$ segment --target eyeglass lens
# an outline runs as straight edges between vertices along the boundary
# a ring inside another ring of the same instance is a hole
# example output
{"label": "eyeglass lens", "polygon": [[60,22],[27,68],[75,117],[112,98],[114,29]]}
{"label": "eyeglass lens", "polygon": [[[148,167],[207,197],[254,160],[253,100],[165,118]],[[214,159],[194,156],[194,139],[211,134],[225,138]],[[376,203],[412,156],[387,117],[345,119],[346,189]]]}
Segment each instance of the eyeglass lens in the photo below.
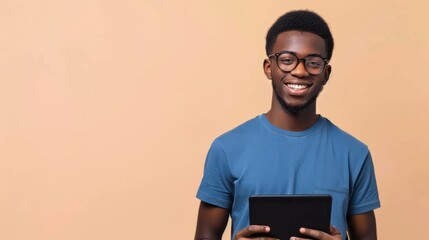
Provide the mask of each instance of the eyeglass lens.
{"label": "eyeglass lens", "polygon": [[[302,59],[299,59],[294,55],[290,53],[283,53],[277,56],[277,64],[280,69],[286,72],[290,72],[294,70],[297,66],[301,60]],[[305,68],[307,72],[314,75],[319,74],[323,71],[325,63],[324,59],[320,57],[316,56],[308,56],[303,59]]]}

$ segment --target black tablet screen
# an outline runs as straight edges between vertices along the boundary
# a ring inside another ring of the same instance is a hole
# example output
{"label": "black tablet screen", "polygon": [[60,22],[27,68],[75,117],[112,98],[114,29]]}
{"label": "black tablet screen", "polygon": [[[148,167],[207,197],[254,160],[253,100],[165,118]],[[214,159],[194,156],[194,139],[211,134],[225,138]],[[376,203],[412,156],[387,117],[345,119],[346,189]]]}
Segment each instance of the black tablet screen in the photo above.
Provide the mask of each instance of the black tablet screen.
{"label": "black tablet screen", "polygon": [[249,207],[250,225],[265,225],[269,226],[271,230],[270,232],[259,236],[275,237],[281,239],[288,239],[292,236],[310,238],[299,233],[299,228],[304,227],[318,230],[329,233],[332,199],[330,195],[257,195],[249,197]]}

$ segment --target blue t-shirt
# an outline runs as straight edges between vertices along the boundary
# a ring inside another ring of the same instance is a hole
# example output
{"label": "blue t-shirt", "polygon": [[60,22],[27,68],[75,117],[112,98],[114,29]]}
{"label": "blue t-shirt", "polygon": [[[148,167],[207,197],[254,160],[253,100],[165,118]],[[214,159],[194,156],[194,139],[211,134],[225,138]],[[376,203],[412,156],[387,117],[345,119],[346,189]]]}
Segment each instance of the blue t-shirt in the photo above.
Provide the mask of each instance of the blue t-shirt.
{"label": "blue t-shirt", "polygon": [[241,229],[249,225],[248,199],[251,195],[262,194],[330,194],[333,199],[331,223],[341,230],[342,236],[346,236],[347,223],[346,216],[350,214],[356,214],[368,212],[380,206],[372,159],[367,146],[334,125],[327,119],[320,116],[317,122],[309,129],[296,132],[283,130],[271,124],[265,115],[259,115],[219,137],[213,142],[206,159],[204,170],[204,175],[196,196],[202,201],[231,210],[232,226],[232,238]]}

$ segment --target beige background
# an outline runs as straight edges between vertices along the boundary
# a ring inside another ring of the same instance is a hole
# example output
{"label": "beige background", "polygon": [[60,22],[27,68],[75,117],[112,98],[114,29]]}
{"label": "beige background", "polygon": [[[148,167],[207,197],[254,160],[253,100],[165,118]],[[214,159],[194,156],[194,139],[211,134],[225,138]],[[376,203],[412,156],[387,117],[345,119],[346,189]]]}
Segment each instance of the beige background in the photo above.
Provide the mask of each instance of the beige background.
{"label": "beige background", "polygon": [[262,73],[265,33],[278,16],[291,9],[311,8],[321,14],[330,24],[336,43],[332,62],[333,74],[319,100],[319,112],[369,145],[374,158],[383,208],[376,211],[380,239],[413,239],[425,236],[429,211],[429,165],[428,86],[429,40],[427,5],[424,1],[304,1],[165,1],[161,0],[143,1],[130,0],[118,1],[83,0],[65,1],[50,0],[42,1],[0,0],[0,239],[14,240],[159,239],[193,239],[198,203],[194,197],[202,174],[205,155],[212,140],[218,135],[244,121],[269,109],[271,86]]}

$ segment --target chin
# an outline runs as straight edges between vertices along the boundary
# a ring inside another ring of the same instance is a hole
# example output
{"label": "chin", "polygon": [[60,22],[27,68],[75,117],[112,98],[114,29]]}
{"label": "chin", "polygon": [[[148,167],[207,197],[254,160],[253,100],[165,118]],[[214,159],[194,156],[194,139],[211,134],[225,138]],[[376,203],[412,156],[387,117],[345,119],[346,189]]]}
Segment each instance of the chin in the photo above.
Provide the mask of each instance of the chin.
{"label": "chin", "polygon": [[319,89],[308,101],[301,104],[297,104],[293,105],[289,103],[287,103],[287,101],[281,97],[279,93],[277,92],[275,87],[273,83],[273,90],[275,94],[275,96],[278,102],[283,109],[284,110],[290,113],[296,114],[294,113],[300,113],[304,111],[314,104],[315,104],[318,97],[320,93],[323,89],[323,87],[322,85]]}
{"label": "chin", "polygon": [[291,113],[299,113],[304,111],[307,107],[307,105],[295,106],[293,106],[286,104],[283,106],[282,104],[283,109]]}
{"label": "chin", "polygon": [[304,111],[309,108],[312,104],[314,104],[317,98],[317,95],[312,98],[306,102],[301,104],[295,104],[293,105],[288,103],[284,100],[278,95],[276,94],[277,101],[278,101],[283,110],[287,111],[287,112],[295,114],[296,113],[300,113]]}

